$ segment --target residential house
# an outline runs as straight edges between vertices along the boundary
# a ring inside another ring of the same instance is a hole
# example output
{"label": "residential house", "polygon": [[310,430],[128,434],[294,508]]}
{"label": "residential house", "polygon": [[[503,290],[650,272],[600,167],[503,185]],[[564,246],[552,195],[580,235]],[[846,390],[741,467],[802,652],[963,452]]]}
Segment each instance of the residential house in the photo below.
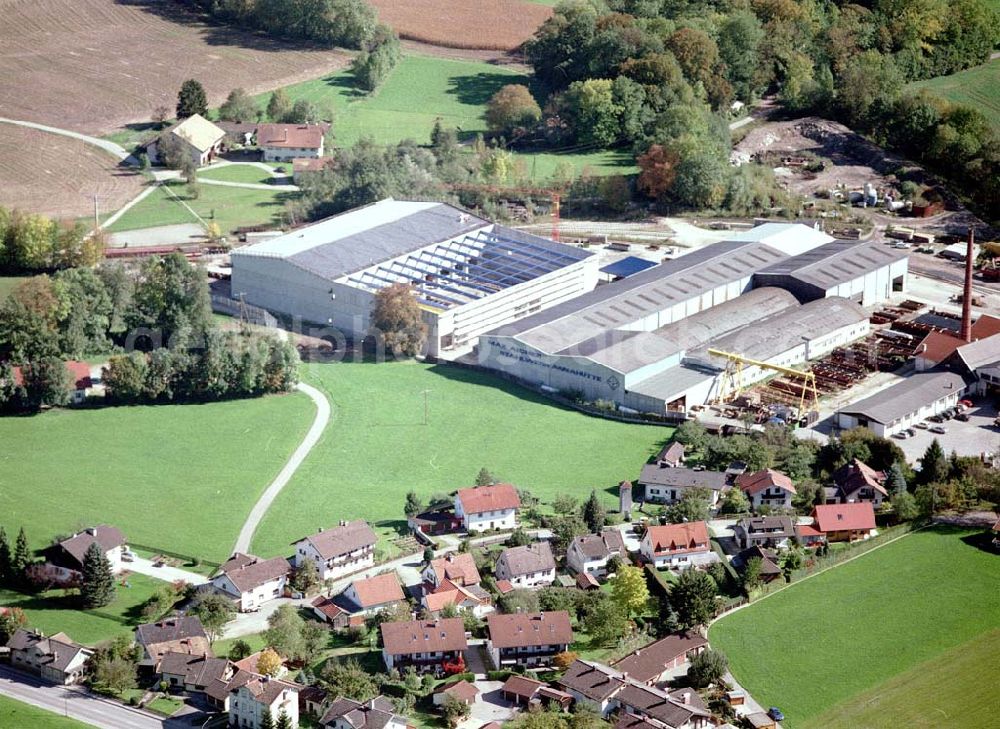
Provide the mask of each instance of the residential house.
{"label": "residential house", "polygon": [[[76,405],[83,404],[86,400],[88,394],[100,394],[94,388],[100,381],[100,367],[93,367],[85,362],[69,360],[64,363],[69,377],[70,386],[69,391],[70,403]],[[16,366],[12,368],[13,384],[18,387],[25,386],[22,367]]]}
{"label": "residential house", "polygon": [[478,699],[480,691],[474,684],[464,680],[454,680],[443,683],[433,690],[432,703],[436,706],[441,706],[445,704],[449,698],[469,706],[475,703]]}
{"label": "residential house", "polygon": [[664,684],[682,667],[708,647],[708,639],[694,631],[684,631],[671,634],[661,639],[642,647],[611,664],[611,666],[630,678],[647,685],[660,686]]}
{"label": "residential house", "polygon": [[681,442],[673,441],[663,447],[655,459],[657,463],[661,463],[668,467],[675,467],[682,466],[685,461],[685,447]]}
{"label": "residential house", "polygon": [[509,676],[501,688],[501,693],[504,699],[519,706],[527,707],[534,704],[545,706],[555,705],[564,711],[568,711],[574,699],[572,695],[554,688],[540,681],[516,673]]}
{"label": "residential house", "polygon": [[219,574],[212,578],[212,585],[221,592],[234,598],[240,611],[245,612],[259,609],[263,603],[280,597],[284,592],[290,570],[289,561],[281,556],[265,560],[254,555],[237,552],[221,566]]}
{"label": "residential house", "polygon": [[792,498],[796,492],[790,478],[782,472],[771,469],[765,469],[751,473],[744,473],[736,478],[735,485],[744,492],[755,510],[763,506],[775,509],[790,509],[792,505]]}
{"label": "residential house", "polygon": [[872,503],[875,508],[880,507],[883,501],[888,498],[888,493],[884,485],[887,477],[883,471],[876,471],[857,458],[838,469],[833,475],[834,487],[827,495],[827,503],[851,503],[859,501],[867,501]]}
{"label": "residential house", "polygon": [[808,547],[813,547],[826,543],[826,536],[812,524],[797,524],[795,528],[797,540],[801,546]]}
{"label": "residential house", "polygon": [[627,679],[621,672],[594,661],[576,660],[556,683],[573,697],[577,704],[597,713],[606,718],[615,707],[613,699],[626,683]]}
{"label": "residential house", "polygon": [[472,554],[468,552],[452,553],[444,557],[431,560],[421,571],[421,576],[425,584],[425,590],[438,588],[445,580],[464,586],[479,585],[481,581],[481,577]]}
{"label": "residential house", "polygon": [[684,568],[695,565],[706,565],[718,560],[711,549],[706,522],[702,521],[649,527],[640,543],[640,553],[646,562],[653,564],[657,568]]}
{"label": "residential house", "polygon": [[339,605],[337,601],[338,596],[328,596],[320,595],[313,599],[310,604],[314,614],[320,621],[327,623],[336,631],[340,632],[353,628],[363,628],[366,622],[366,615],[362,613],[351,613]]}
{"label": "residential house", "polygon": [[566,610],[535,613],[491,614],[487,616],[488,637],[486,647],[494,666],[499,669],[511,666],[533,667],[550,665],[555,655],[567,651],[573,639],[570,617]]}
{"label": "residential house", "polygon": [[304,561],[311,560],[316,564],[320,580],[337,579],[349,574],[374,566],[374,548],[378,540],[368,523],[362,520],[349,522],[341,521],[338,527],[326,530],[321,529],[318,533],[303,538],[293,543],[295,551],[291,561],[296,568]]}
{"label": "residential house", "polygon": [[[222,150],[226,134],[224,130],[200,115],[195,114],[172,125],[164,132],[178,141],[184,155],[197,167],[212,163]],[[162,163],[159,139],[147,145],[147,153],[152,163]]]}
{"label": "residential house", "polygon": [[397,714],[393,702],[385,696],[379,696],[364,702],[360,702],[344,697],[337,698],[324,713],[320,721],[320,726],[332,729],[407,729],[408,723],[406,718]]}
{"label": "residential house", "polygon": [[456,516],[461,518],[464,529],[469,532],[482,531],[489,529],[513,529],[517,527],[517,513],[520,506],[520,499],[516,488],[510,484],[495,484],[491,485],[461,489],[456,492],[454,506]]}
{"label": "residential house", "polygon": [[332,623],[335,628],[340,629],[363,625],[366,618],[385,608],[390,608],[406,600],[395,570],[369,578],[358,579],[351,582],[343,592],[331,598],[319,597],[311,603],[315,614],[322,620]]}
{"label": "residential house", "polygon": [[256,133],[256,143],[262,154],[263,162],[280,162],[291,161],[298,158],[321,158],[324,153],[324,137],[330,126],[325,124],[300,124],[267,123],[258,125]]}
{"label": "residential house", "polygon": [[468,648],[463,621],[459,618],[443,618],[435,620],[417,620],[405,622],[392,622],[382,623],[380,627],[383,646],[383,659],[387,669],[400,668],[411,665],[421,672],[441,670],[443,663],[454,663],[460,658],[464,659],[463,653]]}
{"label": "residential house", "polygon": [[183,653],[168,651],[161,658],[158,672],[171,689],[193,693],[204,693],[207,687],[217,680],[228,682],[236,672],[233,664],[225,658],[218,658],[208,655]]}
{"label": "residential house", "polygon": [[470,610],[477,617],[482,617],[493,610],[491,595],[478,584],[466,586],[455,583],[450,580],[446,580],[431,592],[424,592],[421,598],[421,605],[433,616],[437,618],[445,607],[452,605],[461,610]]}
{"label": "residential house", "polygon": [[864,501],[845,504],[821,505],[814,507],[812,514],[814,528],[822,533],[828,542],[851,541],[866,539],[874,534],[876,525],[873,507],[870,502]]}
{"label": "residential house", "polygon": [[567,549],[566,564],[569,569],[577,573],[585,573],[594,576],[604,576],[608,573],[607,565],[612,556],[616,556],[622,560],[627,559],[627,553],[621,531],[616,528],[604,529],[600,534],[593,534],[585,535],[574,538]]}
{"label": "residential house", "polygon": [[294,184],[300,184],[305,177],[313,174],[321,172],[329,167],[332,168],[334,162],[334,158],[294,158],[292,161],[292,176]]}
{"label": "residential house", "polygon": [[305,715],[320,719],[325,712],[330,702],[329,691],[319,686],[312,685],[303,687],[299,691],[299,710],[300,716]]}
{"label": "residential house", "polygon": [[708,489],[710,506],[716,507],[722,494],[728,487],[725,474],[720,472],[679,467],[671,467],[659,462],[644,465],[637,484],[644,487],[646,502],[675,503],[681,500],[686,493],[696,488]]}
{"label": "residential house", "polygon": [[63,685],[79,684],[85,677],[85,665],[93,654],[92,650],[76,643],[65,634],[60,632],[48,637],[38,630],[21,628],[17,630],[8,642],[11,664],[15,668],[35,674],[46,681]]}
{"label": "residential house", "polygon": [[112,573],[119,574],[123,569],[122,555],[126,540],[121,531],[115,527],[104,525],[98,525],[73,534],[70,538],[61,541],[45,550],[45,574],[54,581],[62,583],[77,583],[82,576],[85,555],[92,544],[96,543],[110,564]]}
{"label": "residential house", "polygon": [[481,617],[492,610],[491,597],[480,585],[481,578],[472,554],[467,553],[451,553],[444,557],[432,560],[422,569],[423,589],[422,604],[432,615],[437,616],[442,608],[450,604],[460,608],[472,610],[477,617]]}
{"label": "residential house", "polygon": [[760,579],[766,583],[778,578],[782,575],[779,559],[776,553],[759,545],[755,545],[743,550],[733,557],[731,563],[740,575],[744,574],[750,560],[756,558],[760,559]]}
{"label": "residential house", "polygon": [[735,543],[743,549],[753,546],[758,546],[784,548],[788,546],[788,540],[796,537],[795,524],[792,517],[784,516],[754,516],[740,519],[733,529]]}
{"label": "residential house", "polygon": [[454,502],[445,502],[430,505],[425,511],[408,517],[407,522],[411,531],[421,531],[423,534],[433,536],[461,531],[463,522],[462,518],[455,514]]}
{"label": "residential house", "polygon": [[169,652],[197,655],[212,655],[208,636],[200,620],[195,616],[176,616],[163,619],[157,622],[136,626],[136,642],[143,648],[144,656],[140,662],[140,666],[151,666],[154,671],[158,671],[162,657]]}
{"label": "residential house", "polygon": [[555,562],[549,543],[542,541],[523,546],[508,548],[502,551],[496,563],[494,572],[497,580],[506,580],[516,589],[533,589],[554,584],[556,568]]}
{"label": "residential house", "polygon": [[269,713],[274,726],[283,712],[287,715],[292,729],[296,729],[299,725],[298,684],[241,670],[231,680],[228,686],[229,694],[228,708],[229,718],[229,726],[241,729],[260,729],[265,722],[264,715]]}

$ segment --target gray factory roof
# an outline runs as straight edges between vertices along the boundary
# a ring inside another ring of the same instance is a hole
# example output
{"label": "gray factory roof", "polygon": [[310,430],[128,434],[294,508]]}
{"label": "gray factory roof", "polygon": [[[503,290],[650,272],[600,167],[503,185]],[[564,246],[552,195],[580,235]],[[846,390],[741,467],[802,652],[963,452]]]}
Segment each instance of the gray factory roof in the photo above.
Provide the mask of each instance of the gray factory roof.
{"label": "gray factory roof", "polygon": [[705,367],[694,363],[684,363],[652,376],[632,386],[630,390],[635,393],[662,400],[668,403],[692,388],[714,379],[718,374],[718,369]]}
{"label": "gray factory roof", "polygon": [[963,345],[956,350],[956,355],[971,372],[993,365],[1000,360],[1000,334],[998,334]]}
{"label": "gray factory roof", "polygon": [[889,424],[920,409],[965,387],[965,381],[961,375],[953,372],[941,370],[932,370],[914,374],[906,378],[901,382],[838,411],[850,415],[862,415],[873,421],[884,424]]}
{"label": "gray factory roof", "polygon": [[[734,353],[752,359],[767,360],[802,344],[806,340],[813,340],[840,328],[867,321],[868,317],[863,308],[855,302],[839,297],[820,299],[760,320],[742,329],[712,340],[710,344],[711,348]],[[706,348],[689,356],[696,359],[722,363],[722,359],[710,358]]]}
{"label": "gray factory roof", "polygon": [[765,281],[772,276],[792,278],[816,286],[825,291],[836,285],[849,281],[908,257],[907,253],[882,244],[844,240],[836,240],[806,252],[775,263],[757,272],[758,276]]}
{"label": "gray factory roof", "polygon": [[702,248],[619,281],[600,286],[589,293],[495,330],[490,334],[516,336],[524,342],[543,351],[554,353],[591,338],[603,331],[622,327],[718,287],[742,279],[786,256],[761,242],[722,241]]}

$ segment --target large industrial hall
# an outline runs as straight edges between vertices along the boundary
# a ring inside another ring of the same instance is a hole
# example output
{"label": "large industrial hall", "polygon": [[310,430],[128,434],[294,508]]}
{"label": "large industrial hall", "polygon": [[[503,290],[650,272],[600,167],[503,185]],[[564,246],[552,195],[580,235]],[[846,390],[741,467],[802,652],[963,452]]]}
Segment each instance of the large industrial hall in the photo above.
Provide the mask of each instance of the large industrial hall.
{"label": "large industrial hall", "polygon": [[687,412],[692,406],[708,404],[731,386],[726,354],[735,354],[751,363],[740,374],[743,384],[766,378],[771,371],[752,365],[752,361],[787,367],[817,358],[866,335],[871,331],[866,308],[906,289],[908,253],[871,242],[839,241],[806,225],[768,223],[647,269],[479,336],[479,365],[506,373],[538,386],[595,400],[611,401],[621,409],[658,414]]}
{"label": "large industrial hall", "polygon": [[327,219],[270,240],[232,251],[232,295],[252,304],[310,322],[328,325],[356,338],[367,336],[374,295],[380,289],[395,283],[411,284],[428,324],[427,352],[432,355],[473,345],[478,334],[540,311],[592,290],[597,282],[597,258],[590,252],[492,223],[446,203],[385,200]]}

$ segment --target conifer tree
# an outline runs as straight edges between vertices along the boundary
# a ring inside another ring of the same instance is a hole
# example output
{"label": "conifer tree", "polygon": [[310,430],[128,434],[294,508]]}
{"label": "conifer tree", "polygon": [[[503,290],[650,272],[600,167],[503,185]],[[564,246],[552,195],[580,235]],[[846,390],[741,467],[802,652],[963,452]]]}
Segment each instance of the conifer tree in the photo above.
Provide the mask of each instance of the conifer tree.
{"label": "conifer tree", "polygon": [[12,582],[24,581],[26,568],[31,564],[31,556],[28,546],[25,532],[22,526],[17,536],[13,558],[11,559],[10,578]]}
{"label": "conifer tree", "polygon": [[600,533],[603,528],[605,520],[605,510],[598,497],[595,490],[592,490],[591,494],[583,509],[583,518],[591,532],[596,533]]}
{"label": "conifer tree", "polygon": [[115,585],[110,563],[98,544],[94,541],[87,550],[84,557],[82,582],[80,593],[84,606],[89,609],[108,605],[115,598]]}
{"label": "conifer tree", "polygon": [[10,547],[6,533],[2,526],[0,527],[0,585],[9,585],[11,582],[12,557]]}

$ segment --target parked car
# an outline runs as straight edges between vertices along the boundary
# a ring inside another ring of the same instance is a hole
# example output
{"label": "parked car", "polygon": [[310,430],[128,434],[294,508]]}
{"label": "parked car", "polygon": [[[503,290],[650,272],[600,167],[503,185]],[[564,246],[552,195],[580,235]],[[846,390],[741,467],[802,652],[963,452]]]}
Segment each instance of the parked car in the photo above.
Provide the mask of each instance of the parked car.
{"label": "parked car", "polygon": [[925,421],[922,421],[915,424],[914,427],[920,429],[927,429],[930,427],[929,423]]}
{"label": "parked car", "polygon": [[933,433],[939,434],[943,434],[947,433],[947,428],[943,425],[935,425],[928,430]]}
{"label": "parked car", "polygon": [[956,420],[964,422],[968,422],[970,419],[969,413],[965,412],[959,412],[955,417]]}
{"label": "parked car", "polygon": [[907,437],[914,437],[918,434],[914,428],[907,428],[905,432],[907,433]]}
{"label": "parked car", "polygon": [[974,405],[972,401],[967,399],[961,399],[958,404],[963,407],[966,408],[972,408]]}
{"label": "parked car", "polygon": [[785,717],[783,713],[776,707],[770,707],[767,714],[772,720],[779,722],[784,721]]}

